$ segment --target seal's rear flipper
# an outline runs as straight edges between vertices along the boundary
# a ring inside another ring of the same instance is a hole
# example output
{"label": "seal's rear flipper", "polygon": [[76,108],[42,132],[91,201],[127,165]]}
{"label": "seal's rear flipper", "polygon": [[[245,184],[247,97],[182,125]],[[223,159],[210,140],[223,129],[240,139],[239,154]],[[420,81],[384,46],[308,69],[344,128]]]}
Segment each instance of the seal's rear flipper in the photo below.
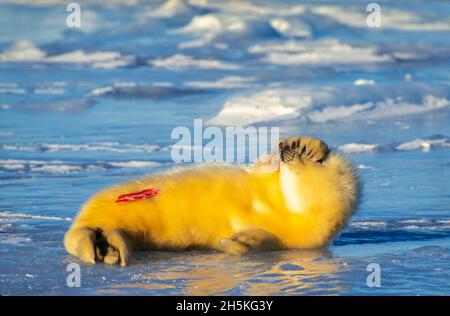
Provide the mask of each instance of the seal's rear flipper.
{"label": "seal's rear flipper", "polygon": [[80,258],[84,262],[90,264],[95,264],[96,253],[95,248],[96,233],[94,229],[84,227],[80,228],[70,229],[66,234],[64,240],[64,244],[67,251],[71,254]]}
{"label": "seal's rear flipper", "polygon": [[103,262],[110,264],[115,264],[120,261],[120,266],[125,266],[129,263],[132,252],[132,247],[130,242],[126,236],[122,231],[117,229],[104,231],[87,227],[82,227],[71,229],[65,235],[64,243],[67,251],[71,254],[77,257],[84,262],[90,264],[95,264],[96,261]]}

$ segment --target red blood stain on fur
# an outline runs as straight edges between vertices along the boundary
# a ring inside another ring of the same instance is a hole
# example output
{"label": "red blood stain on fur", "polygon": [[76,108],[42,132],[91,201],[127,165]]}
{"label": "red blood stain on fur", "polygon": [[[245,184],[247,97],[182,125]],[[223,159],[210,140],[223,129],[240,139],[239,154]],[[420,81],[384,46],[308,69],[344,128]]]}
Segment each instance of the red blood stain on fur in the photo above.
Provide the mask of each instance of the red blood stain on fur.
{"label": "red blood stain on fur", "polygon": [[128,202],[137,201],[135,200],[149,199],[155,197],[158,193],[159,195],[159,190],[154,188],[150,188],[150,189],[143,190],[143,191],[120,195],[115,202],[117,203]]}

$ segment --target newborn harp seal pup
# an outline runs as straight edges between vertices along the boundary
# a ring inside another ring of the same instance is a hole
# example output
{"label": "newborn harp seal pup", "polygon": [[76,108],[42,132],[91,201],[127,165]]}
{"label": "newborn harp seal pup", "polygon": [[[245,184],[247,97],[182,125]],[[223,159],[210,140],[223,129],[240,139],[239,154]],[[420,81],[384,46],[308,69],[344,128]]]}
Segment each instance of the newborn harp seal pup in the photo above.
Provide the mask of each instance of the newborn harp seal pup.
{"label": "newborn harp seal pup", "polygon": [[[111,187],[95,195],[84,205],[65,236],[64,243],[68,252],[87,263],[103,262],[125,266],[129,263],[133,250],[148,249],[182,250],[191,249],[211,249],[239,255],[252,251],[319,248],[327,245],[345,225],[358,206],[360,182],[355,168],[345,159],[329,149],[327,145],[319,139],[294,136],[287,139],[280,139],[278,148],[266,162],[259,161],[250,167],[219,164],[201,164],[195,167],[174,169],[160,174],[154,174]],[[141,195],[149,191],[150,195],[145,198],[120,201],[117,197]]]}

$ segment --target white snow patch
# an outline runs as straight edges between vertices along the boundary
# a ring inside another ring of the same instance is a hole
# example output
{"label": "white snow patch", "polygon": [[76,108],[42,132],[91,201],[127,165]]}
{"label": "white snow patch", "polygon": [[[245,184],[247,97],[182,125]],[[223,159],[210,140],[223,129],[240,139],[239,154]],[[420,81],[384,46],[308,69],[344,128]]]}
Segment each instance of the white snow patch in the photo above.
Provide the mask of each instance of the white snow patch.
{"label": "white snow patch", "polygon": [[22,213],[18,213],[6,211],[0,211],[0,218],[5,218],[10,219],[14,221],[22,218],[29,219],[43,220],[64,221],[70,221],[73,219],[69,217],[48,216],[46,215],[41,215]]}
{"label": "white snow patch", "polygon": [[350,144],[345,144],[338,147],[339,150],[346,153],[350,154],[361,153],[373,152],[377,150],[380,146],[381,145],[375,144],[354,143],[348,143]]}
{"label": "white snow patch", "polygon": [[376,83],[374,80],[368,79],[358,79],[354,81],[354,85],[372,85]]}
{"label": "white snow patch", "polygon": [[161,165],[161,164],[157,162],[147,161],[126,161],[124,162],[110,162],[108,163],[112,166],[124,168],[148,168],[157,167]]}
{"label": "white snow patch", "polygon": [[335,39],[325,39],[314,41],[286,41],[282,43],[274,43],[260,44],[252,46],[247,50],[251,53],[263,53],[266,55],[260,60],[271,64],[286,65],[343,65],[392,62],[394,60],[388,55],[381,55],[377,53],[377,48],[373,46],[352,46]]}
{"label": "white snow patch", "polygon": [[404,151],[408,151],[421,150],[425,152],[429,151],[431,148],[436,147],[450,147],[450,142],[447,138],[444,138],[440,139],[435,139],[431,140],[423,139],[416,139],[411,141],[405,142],[401,144],[396,147],[396,150]]}
{"label": "white snow patch", "polygon": [[306,24],[302,23],[297,20],[289,20],[281,18],[274,18],[270,20],[270,24],[276,31],[285,36],[290,37],[311,37],[312,33],[310,29]]}
{"label": "white snow patch", "polygon": [[132,144],[120,144],[116,142],[96,142],[98,143],[86,144],[48,144],[46,143],[41,145],[41,148],[47,151],[51,152],[55,152],[64,150],[71,151],[94,151],[117,152],[153,152],[158,150],[160,146],[149,144],[136,145]]}
{"label": "white snow patch", "polygon": [[109,51],[103,51],[85,52],[81,50],[77,50],[57,55],[49,56],[43,51],[36,47],[33,43],[26,41],[20,41],[7,49],[2,53],[0,53],[0,62],[31,62],[54,63],[79,64],[87,64],[95,68],[107,68],[109,69],[119,67],[126,66],[134,62],[135,58],[132,56],[122,56],[119,52]]}
{"label": "white snow patch", "polygon": [[151,64],[156,67],[160,68],[164,68],[172,70],[185,69],[206,69],[229,70],[237,70],[241,68],[238,65],[213,59],[195,59],[189,56],[181,54],[177,54],[166,58],[159,58],[149,62]]}
{"label": "white snow patch", "polygon": [[10,47],[2,53],[0,53],[0,61],[5,62],[28,62],[39,61],[44,59],[47,54],[35,46],[32,42],[26,41],[19,41]]}
{"label": "white snow patch", "polygon": [[350,117],[356,113],[364,111],[369,109],[373,107],[372,103],[367,103],[363,104],[358,104],[347,106],[327,107],[321,110],[313,111],[306,116],[313,122],[318,123],[322,123],[330,121],[337,120],[345,118]]}
{"label": "white snow patch", "polygon": [[163,4],[159,7],[145,14],[149,17],[168,18],[179,16],[189,15],[193,14],[193,8],[183,0],[168,0]]}
{"label": "white snow patch", "polygon": [[309,116],[314,122],[323,122],[348,117],[352,117],[358,119],[380,119],[384,118],[424,113],[435,110],[447,107],[450,103],[449,99],[437,97],[430,95],[425,95],[423,99],[422,103],[413,103],[405,101],[400,97],[394,99],[390,98],[377,102],[370,102],[360,105],[354,105],[347,107],[347,110],[343,108],[336,110],[332,108],[327,108],[322,111],[317,113],[313,117],[313,112]]}
{"label": "white snow patch", "polygon": [[377,169],[375,167],[362,164],[358,164],[357,167],[358,169],[363,170],[373,170]]}
{"label": "white snow patch", "polygon": [[82,64],[89,64],[95,68],[104,68],[108,69],[126,66],[130,64],[134,61],[134,56],[122,56],[119,52],[109,51],[98,51],[87,53],[81,50],[77,50],[75,51],[66,53],[49,57],[45,59],[46,62],[55,63]]}
{"label": "white snow patch", "polygon": [[188,81],[182,84],[185,86],[198,88],[209,89],[227,89],[246,88],[254,86],[253,81],[257,78],[250,77],[228,76],[215,81]]}
{"label": "white snow patch", "polygon": [[387,226],[387,222],[383,221],[357,221],[359,222],[354,221],[356,222],[351,222],[350,225],[351,226],[358,228],[364,228],[362,229],[373,228],[383,228]]}
{"label": "white snow patch", "polygon": [[15,236],[6,236],[4,237],[0,236],[0,243],[2,244],[15,245],[19,245],[23,243],[26,243],[31,242],[31,238],[27,237]]}
{"label": "white snow patch", "polygon": [[111,86],[105,86],[107,87],[102,87],[93,89],[88,95],[91,96],[97,96],[106,95],[104,94],[110,93],[114,91],[114,88]]}
{"label": "white snow patch", "polygon": [[244,125],[262,121],[270,120],[276,118],[282,118],[298,116],[299,110],[310,106],[311,102],[311,96],[307,93],[303,94],[293,90],[283,90],[269,90],[247,96],[241,96],[226,102],[220,112],[213,118],[208,121],[209,124],[226,125]]}
{"label": "white snow patch", "polygon": [[26,90],[21,88],[0,88],[0,94],[25,94],[26,92]]}
{"label": "white snow patch", "polygon": [[[450,30],[450,20],[441,20],[437,21],[431,17],[427,20],[424,20],[425,13],[422,17],[410,11],[393,9],[387,8],[383,8],[381,21],[383,29],[393,29],[405,31],[433,31],[444,32]],[[367,13],[363,10],[358,11],[336,6],[319,6],[310,9],[313,13],[321,15],[334,20],[342,24],[358,28],[367,28]]]}
{"label": "white snow patch", "polygon": [[74,165],[62,165],[54,164],[56,165],[48,164],[50,165],[33,166],[32,165],[31,170],[35,172],[52,173],[63,173],[78,172],[83,170],[84,169],[80,166]]}

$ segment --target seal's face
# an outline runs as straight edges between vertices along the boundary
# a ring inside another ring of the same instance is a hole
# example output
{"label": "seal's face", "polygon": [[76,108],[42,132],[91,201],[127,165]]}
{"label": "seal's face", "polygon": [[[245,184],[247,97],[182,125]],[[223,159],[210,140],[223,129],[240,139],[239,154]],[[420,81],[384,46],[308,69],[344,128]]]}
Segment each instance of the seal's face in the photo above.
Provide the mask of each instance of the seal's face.
{"label": "seal's face", "polygon": [[325,143],[318,139],[306,137],[301,137],[295,136],[287,139],[281,139],[278,147],[280,158],[282,163],[290,163],[295,161],[304,162],[308,161],[316,163],[323,163],[326,159],[328,155],[329,151],[328,147]]}

